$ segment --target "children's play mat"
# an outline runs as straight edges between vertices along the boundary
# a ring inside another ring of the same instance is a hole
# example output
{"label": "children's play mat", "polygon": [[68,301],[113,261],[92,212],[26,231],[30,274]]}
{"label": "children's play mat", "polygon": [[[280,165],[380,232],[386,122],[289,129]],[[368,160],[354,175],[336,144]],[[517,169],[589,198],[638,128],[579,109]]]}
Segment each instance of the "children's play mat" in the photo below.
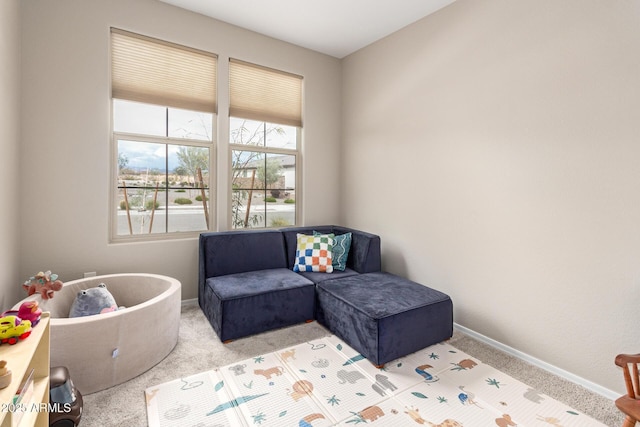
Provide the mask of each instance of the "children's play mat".
{"label": "children's play mat", "polygon": [[361,424],[396,427],[416,425],[449,427],[500,426],[605,426],[599,422],[576,410],[541,393],[445,343],[437,344],[392,362],[378,369],[334,335],[245,360],[231,365],[150,387],[145,391],[149,426],[211,427],[226,426],[351,426]]}

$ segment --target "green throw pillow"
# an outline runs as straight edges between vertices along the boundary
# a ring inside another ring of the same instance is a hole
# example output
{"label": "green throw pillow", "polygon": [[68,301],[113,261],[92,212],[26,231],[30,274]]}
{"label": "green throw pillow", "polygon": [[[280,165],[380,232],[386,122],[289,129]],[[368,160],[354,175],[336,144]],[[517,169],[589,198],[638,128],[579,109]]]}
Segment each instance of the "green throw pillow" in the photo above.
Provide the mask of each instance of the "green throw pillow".
{"label": "green throw pillow", "polygon": [[[333,236],[333,254],[332,263],[334,270],[343,271],[346,269],[346,265],[351,244],[352,236],[352,232],[347,233]],[[314,236],[321,235],[318,231],[313,231]]]}

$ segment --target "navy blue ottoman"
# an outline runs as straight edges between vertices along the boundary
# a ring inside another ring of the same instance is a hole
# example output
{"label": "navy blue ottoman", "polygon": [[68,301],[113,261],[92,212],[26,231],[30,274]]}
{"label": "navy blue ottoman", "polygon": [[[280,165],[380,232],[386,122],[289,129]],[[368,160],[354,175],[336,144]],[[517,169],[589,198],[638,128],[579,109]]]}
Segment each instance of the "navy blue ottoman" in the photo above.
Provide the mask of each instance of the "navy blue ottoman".
{"label": "navy blue ottoman", "polygon": [[375,365],[379,366],[391,361],[450,338],[453,333],[453,308],[451,299],[448,295],[417,283],[386,272],[376,272],[323,281],[317,285],[317,320],[359,352]]}

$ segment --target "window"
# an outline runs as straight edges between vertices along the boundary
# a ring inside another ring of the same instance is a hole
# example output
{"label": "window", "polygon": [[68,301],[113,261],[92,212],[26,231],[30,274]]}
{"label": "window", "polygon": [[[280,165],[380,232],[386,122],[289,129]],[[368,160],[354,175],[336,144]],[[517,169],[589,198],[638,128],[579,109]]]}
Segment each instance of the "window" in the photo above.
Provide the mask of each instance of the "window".
{"label": "window", "polygon": [[112,214],[112,240],[147,237],[155,238],[207,230],[212,222],[211,213],[211,173],[214,126],[216,111],[216,55],[125,32],[112,28],[112,89],[113,167],[114,173],[111,209]]}
{"label": "window", "polygon": [[230,113],[231,185],[232,200],[231,209],[232,228],[248,228],[277,227],[297,224],[299,215],[296,202],[300,197],[298,186],[300,149],[302,89],[302,77],[232,59],[230,63]]}

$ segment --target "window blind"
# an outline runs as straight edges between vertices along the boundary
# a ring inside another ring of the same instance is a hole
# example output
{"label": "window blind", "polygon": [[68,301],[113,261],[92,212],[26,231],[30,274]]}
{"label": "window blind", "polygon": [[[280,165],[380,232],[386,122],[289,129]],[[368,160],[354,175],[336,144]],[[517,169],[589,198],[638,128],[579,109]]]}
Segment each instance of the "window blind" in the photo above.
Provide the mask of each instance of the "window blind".
{"label": "window blind", "polygon": [[122,99],[197,111],[216,113],[216,83],[217,55],[113,28],[111,32],[112,52],[112,97]]}
{"label": "window blind", "polygon": [[230,58],[229,66],[230,94],[230,116],[300,127],[302,126],[302,77],[292,74]]}

